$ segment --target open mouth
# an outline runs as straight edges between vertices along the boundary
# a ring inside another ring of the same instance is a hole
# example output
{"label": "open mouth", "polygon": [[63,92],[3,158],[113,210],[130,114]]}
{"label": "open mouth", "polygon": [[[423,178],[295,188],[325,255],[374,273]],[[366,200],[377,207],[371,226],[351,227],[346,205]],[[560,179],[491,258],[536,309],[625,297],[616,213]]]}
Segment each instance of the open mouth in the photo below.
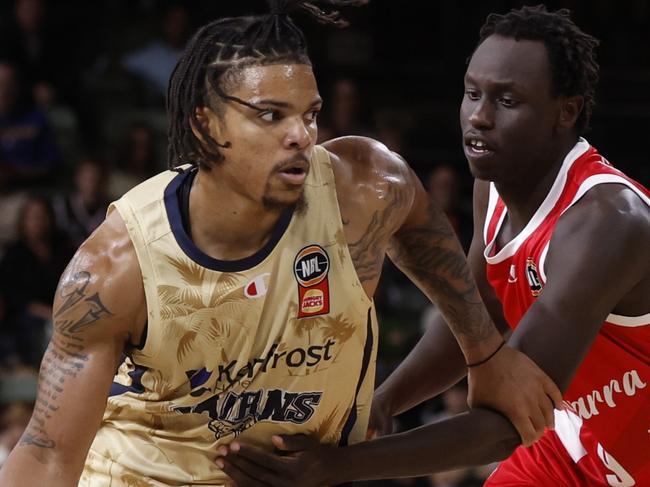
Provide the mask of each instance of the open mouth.
{"label": "open mouth", "polygon": [[484,153],[491,152],[486,143],[482,141],[477,139],[470,139],[467,145],[473,151],[479,153]]}
{"label": "open mouth", "polygon": [[472,158],[476,158],[488,155],[494,152],[493,148],[484,141],[476,137],[470,137],[465,138],[465,152],[468,157]]}
{"label": "open mouth", "polygon": [[279,175],[287,184],[292,185],[302,185],[305,180],[307,175],[307,171],[305,167],[299,166],[289,166],[279,171]]}
{"label": "open mouth", "polygon": [[306,171],[303,168],[299,167],[291,167],[280,171],[283,173],[294,175],[298,175],[305,174]]}

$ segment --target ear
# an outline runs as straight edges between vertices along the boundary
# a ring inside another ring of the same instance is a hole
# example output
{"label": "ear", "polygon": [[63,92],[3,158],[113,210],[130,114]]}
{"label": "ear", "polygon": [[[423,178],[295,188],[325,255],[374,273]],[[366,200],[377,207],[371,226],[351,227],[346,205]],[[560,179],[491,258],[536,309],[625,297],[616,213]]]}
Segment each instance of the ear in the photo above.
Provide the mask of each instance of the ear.
{"label": "ear", "polygon": [[582,111],[584,104],[584,99],[580,94],[575,96],[567,97],[562,97],[558,122],[558,129],[565,131],[570,130],[574,128],[578,117]]}
{"label": "ear", "polygon": [[[209,108],[204,106],[200,106],[195,109],[195,114],[196,120],[191,119],[190,120],[190,125],[193,133],[200,141],[205,142],[202,132],[209,134],[214,140],[219,140],[221,133],[221,125],[219,122],[218,116]],[[195,125],[197,120],[202,130],[201,130]]]}

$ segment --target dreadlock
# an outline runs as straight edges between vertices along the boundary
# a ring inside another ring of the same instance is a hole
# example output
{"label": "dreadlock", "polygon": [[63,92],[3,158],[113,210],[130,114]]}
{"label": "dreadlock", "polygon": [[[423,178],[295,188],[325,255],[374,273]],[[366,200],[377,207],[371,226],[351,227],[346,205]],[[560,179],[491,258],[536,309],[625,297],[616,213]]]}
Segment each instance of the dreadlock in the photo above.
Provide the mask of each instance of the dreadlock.
{"label": "dreadlock", "polygon": [[[219,142],[213,139],[196,117],[196,107],[210,106],[219,111],[219,103],[211,103],[215,95],[223,101],[233,101],[256,109],[258,108],[226,93],[240,71],[250,66],[286,63],[311,64],[308,54],[305,36],[288,15],[291,11],[301,9],[321,23],[343,27],[348,24],[340,16],[338,11],[322,11],[317,4],[332,6],[360,6],[369,0],[267,0],[271,12],[266,15],[224,18],[212,22],[200,28],[189,42],[171,76],[167,94],[167,110],[169,119],[168,138],[168,164],[170,168],[189,163],[209,169],[212,164],[222,161],[224,157],[219,149],[231,147],[229,142]],[[194,134],[193,128],[200,134],[200,139]]]}
{"label": "dreadlock", "polygon": [[519,40],[538,40],[543,42],[548,52],[552,71],[553,95],[558,96],[562,95],[567,96],[581,95],[584,99],[584,105],[574,127],[580,136],[588,129],[594,104],[595,90],[599,75],[599,69],[594,50],[600,44],[598,40],[580,30],[570,18],[570,11],[564,8],[550,13],[543,4],[530,7],[526,6],[518,10],[513,10],[504,15],[490,14],[480,31],[479,45],[488,37],[494,34]]}

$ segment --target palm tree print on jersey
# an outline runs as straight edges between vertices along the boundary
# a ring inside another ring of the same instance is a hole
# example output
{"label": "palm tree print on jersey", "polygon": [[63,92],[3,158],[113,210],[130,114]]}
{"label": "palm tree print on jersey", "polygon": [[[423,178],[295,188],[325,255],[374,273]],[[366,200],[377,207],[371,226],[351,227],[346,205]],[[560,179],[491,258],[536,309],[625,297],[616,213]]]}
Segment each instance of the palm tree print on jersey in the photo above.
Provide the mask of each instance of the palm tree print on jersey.
{"label": "palm tree print on jersey", "polygon": [[232,329],[239,330],[238,339],[248,340],[248,333],[241,333],[247,328],[246,317],[248,304],[239,283],[240,275],[231,273],[206,274],[206,270],[190,260],[167,257],[168,262],[179,274],[186,287],[161,285],[157,288],[161,307],[160,314],[162,319],[167,322],[164,333],[165,340],[177,342],[176,359],[179,364],[184,364],[196,349],[198,344],[209,343],[210,354],[217,363],[226,341],[230,336]]}
{"label": "palm tree print on jersey", "polygon": [[[316,338],[312,335],[317,335],[319,339],[325,342],[331,339],[336,343],[335,347],[336,353],[331,361],[322,361],[313,368],[304,367],[293,372],[289,370],[286,372],[291,376],[306,376],[327,369],[329,363],[335,363],[342,350],[345,343],[354,335],[357,328],[353,322],[348,319],[342,314],[338,314],[334,316],[307,318],[291,318],[290,323],[291,327],[298,337],[302,337],[306,335],[308,344],[316,343]],[[292,308],[290,316],[296,316],[293,309],[297,310],[297,305],[292,303]]]}

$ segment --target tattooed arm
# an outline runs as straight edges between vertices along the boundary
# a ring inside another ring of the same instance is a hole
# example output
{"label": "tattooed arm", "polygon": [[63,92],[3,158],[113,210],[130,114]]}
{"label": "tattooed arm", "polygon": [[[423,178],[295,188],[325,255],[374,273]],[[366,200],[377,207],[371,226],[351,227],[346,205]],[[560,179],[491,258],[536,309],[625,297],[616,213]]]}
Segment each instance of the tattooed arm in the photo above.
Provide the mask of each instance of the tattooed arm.
{"label": "tattooed arm", "polygon": [[[488,303],[491,314],[502,330],[507,329],[498,301],[486,279],[483,255],[482,229],[487,203],[486,187],[477,182],[474,197],[474,236],[470,253],[471,270],[449,223],[443,213],[431,203],[420,183],[414,175],[412,180],[417,192],[416,198],[406,221],[394,235],[389,253],[391,258],[436,304],[461,348],[467,363],[480,361],[495,351],[503,339],[495,326],[482,298]],[[525,444],[530,444],[543,434],[545,427],[552,427],[554,423],[553,406],[561,407],[562,397],[554,383],[525,355],[507,346],[484,364],[469,370],[469,401],[471,406],[483,406],[502,412],[512,421]],[[421,381],[422,366],[433,370],[440,369],[445,371],[442,382],[451,382],[462,373],[458,366],[463,365],[450,342],[447,349],[441,351],[440,344],[431,342],[444,335],[439,327],[422,338],[430,343],[420,343],[414,353],[397,373],[401,389]],[[432,346],[439,352],[432,353]],[[423,391],[421,385],[415,389]]]}
{"label": "tattooed arm", "polygon": [[[373,296],[386,254],[439,308],[444,318],[436,329],[427,335],[396,373],[398,380],[387,379],[399,393],[391,394],[388,387],[381,388],[373,408],[372,426],[389,423],[387,416],[408,408],[455,382],[467,372],[464,362],[471,363],[483,360],[500,346],[502,339],[480,295],[486,298],[493,316],[502,329],[507,328],[501,315],[500,306],[485,277],[482,249],[482,224],[487,203],[487,192],[478,184],[475,194],[475,234],[472,249],[473,269],[469,268],[465,255],[444,213],[431,203],[420,181],[403,159],[374,140],[356,137],[346,137],[328,142],[325,147],[331,151],[345,233],[357,273],[367,293]],[[551,396],[558,407],[561,403],[561,395],[550,379],[526,356],[508,347],[503,348],[483,366],[472,368],[469,378],[470,405],[490,407],[504,413],[515,425],[525,445],[541,437],[546,426],[552,427],[554,420],[552,403],[547,396]],[[421,373],[426,370],[438,370],[435,383],[423,383]],[[457,344],[441,327],[446,322]],[[479,289],[472,270],[479,280]]]}
{"label": "tattooed arm", "polygon": [[51,487],[69,487],[77,484],[88,450],[98,428],[103,414],[109,389],[122,351],[129,341],[137,342],[142,329],[136,324],[144,322],[146,312],[142,282],[134,251],[121,218],[114,212],[78,251],[61,278],[53,306],[53,335],[42,361],[39,376],[38,393],[33,415],[22,437],[0,472],[0,486],[15,487],[29,485],[47,485]]}
{"label": "tattooed arm", "polygon": [[444,213],[431,203],[419,180],[401,157],[387,149],[384,145],[370,139],[357,137],[346,137],[328,142],[325,146],[332,154],[341,211],[350,252],[359,278],[370,297],[374,294],[386,253],[393,261],[432,301],[437,303],[446,318],[468,361],[481,360],[501,343],[501,337],[484,306],[469,268],[463,251]]}

